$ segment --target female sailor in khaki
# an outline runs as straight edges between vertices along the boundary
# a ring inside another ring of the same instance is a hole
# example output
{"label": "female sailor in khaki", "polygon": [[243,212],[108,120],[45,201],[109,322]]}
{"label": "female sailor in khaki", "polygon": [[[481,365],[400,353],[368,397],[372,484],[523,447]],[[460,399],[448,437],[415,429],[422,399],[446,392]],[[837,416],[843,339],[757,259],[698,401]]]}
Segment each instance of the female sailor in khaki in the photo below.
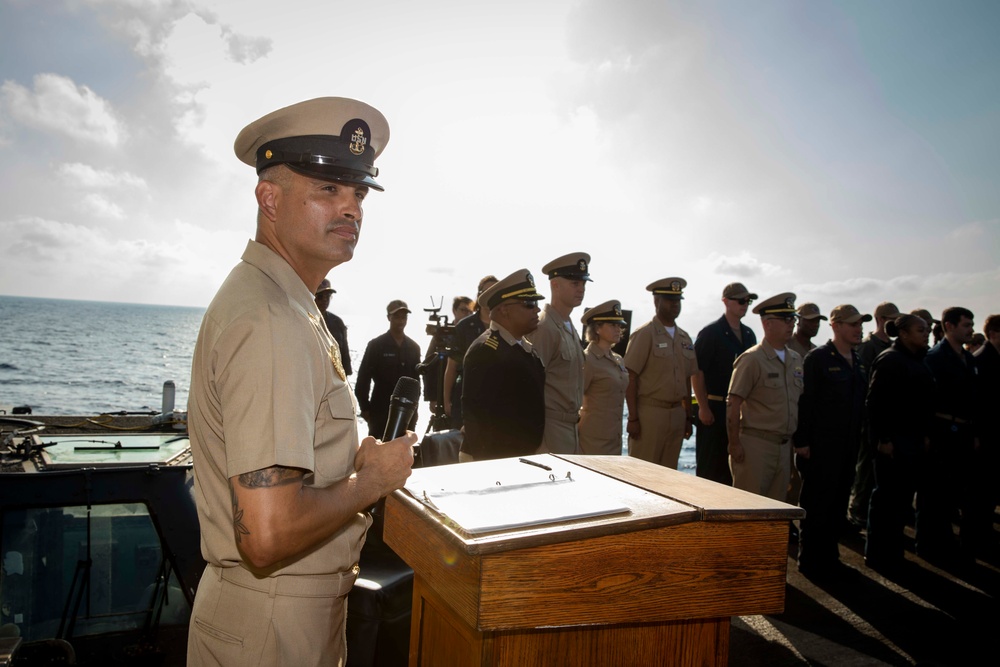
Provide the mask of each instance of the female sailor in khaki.
{"label": "female sailor in khaki", "polygon": [[622,338],[622,328],[625,323],[619,301],[613,300],[587,310],[582,319],[589,344],[585,352],[584,379],[584,394],[578,429],[581,450],[585,454],[621,455],[623,438],[623,408],[629,377],[622,357],[611,349]]}

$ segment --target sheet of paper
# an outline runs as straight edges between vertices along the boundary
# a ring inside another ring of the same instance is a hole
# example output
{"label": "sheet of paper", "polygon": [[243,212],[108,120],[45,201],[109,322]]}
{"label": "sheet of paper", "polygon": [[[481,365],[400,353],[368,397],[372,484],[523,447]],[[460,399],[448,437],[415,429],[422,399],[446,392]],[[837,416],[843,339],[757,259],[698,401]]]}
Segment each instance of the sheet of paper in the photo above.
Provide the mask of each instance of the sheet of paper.
{"label": "sheet of paper", "polygon": [[415,471],[405,488],[411,495],[432,508],[466,532],[472,535],[512,528],[546,524],[575,519],[628,512],[629,508],[613,496],[613,481],[549,456],[525,457],[548,466],[550,470],[525,463],[516,458],[437,467]]}

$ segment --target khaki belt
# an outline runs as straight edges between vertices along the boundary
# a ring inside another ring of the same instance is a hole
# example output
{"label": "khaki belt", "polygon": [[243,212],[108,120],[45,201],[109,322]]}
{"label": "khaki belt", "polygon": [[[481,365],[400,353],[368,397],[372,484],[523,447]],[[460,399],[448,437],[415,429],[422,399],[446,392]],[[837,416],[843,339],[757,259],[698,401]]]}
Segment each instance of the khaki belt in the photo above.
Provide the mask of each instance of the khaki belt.
{"label": "khaki belt", "polygon": [[726,401],[726,397],[717,395],[708,394],[707,397],[710,401],[717,401],[724,402]]}
{"label": "khaki belt", "polygon": [[673,402],[650,398],[640,398],[638,403],[641,407],[643,405],[667,409],[671,409],[679,407],[683,405],[682,401]]}
{"label": "khaki belt", "polygon": [[271,577],[258,577],[241,566],[223,568],[209,564],[206,569],[206,574],[210,572],[219,578],[238,586],[274,595],[298,597],[342,597],[349,593],[357,578],[360,570],[358,565],[354,565],[350,571],[326,575],[279,575]]}
{"label": "khaki belt", "polygon": [[545,409],[545,415],[546,419],[551,419],[565,423],[574,424],[578,423],[580,419],[579,413],[569,413],[555,410]]}
{"label": "khaki belt", "polygon": [[748,428],[742,428],[740,432],[760,439],[771,443],[780,445],[785,444],[790,441],[790,436],[786,436],[756,429]]}
{"label": "khaki belt", "polygon": [[967,424],[971,421],[964,419],[955,417],[951,415],[943,413],[935,413],[935,417],[948,421],[959,424]]}

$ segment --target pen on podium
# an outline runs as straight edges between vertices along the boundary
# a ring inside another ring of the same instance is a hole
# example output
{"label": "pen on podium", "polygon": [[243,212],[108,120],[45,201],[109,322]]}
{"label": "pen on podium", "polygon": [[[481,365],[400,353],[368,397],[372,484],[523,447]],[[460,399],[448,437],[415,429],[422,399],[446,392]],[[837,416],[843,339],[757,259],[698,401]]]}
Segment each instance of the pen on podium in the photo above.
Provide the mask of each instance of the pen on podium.
{"label": "pen on podium", "polygon": [[544,464],[537,462],[524,458],[519,458],[519,462],[523,463],[541,468],[547,471],[551,471],[552,468]]}

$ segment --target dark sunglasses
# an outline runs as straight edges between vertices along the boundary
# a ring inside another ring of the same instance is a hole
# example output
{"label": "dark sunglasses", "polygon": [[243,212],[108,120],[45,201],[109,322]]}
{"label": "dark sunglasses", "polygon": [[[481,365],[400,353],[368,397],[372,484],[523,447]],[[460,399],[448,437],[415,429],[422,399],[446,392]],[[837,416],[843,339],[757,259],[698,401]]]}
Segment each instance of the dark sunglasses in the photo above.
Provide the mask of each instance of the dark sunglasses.
{"label": "dark sunglasses", "polygon": [[538,301],[536,300],[521,300],[520,302],[525,308],[529,309],[533,309],[537,307]]}
{"label": "dark sunglasses", "polygon": [[746,306],[753,303],[753,299],[747,298],[742,298],[738,299],[729,299],[735,302],[742,306]]}

